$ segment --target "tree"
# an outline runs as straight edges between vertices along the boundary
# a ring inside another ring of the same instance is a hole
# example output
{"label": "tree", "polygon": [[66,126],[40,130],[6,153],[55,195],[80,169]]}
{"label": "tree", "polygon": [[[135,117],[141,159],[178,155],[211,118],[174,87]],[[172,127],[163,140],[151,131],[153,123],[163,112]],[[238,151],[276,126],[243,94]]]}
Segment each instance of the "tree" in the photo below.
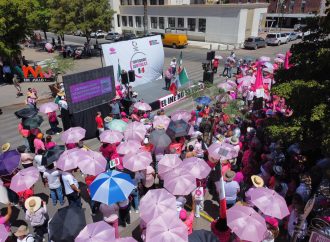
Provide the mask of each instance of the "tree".
{"label": "tree", "polygon": [[74,65],[74,60],[71,58],[65,58],[65,59],[60,56],[58,56],[46,61],[45,66],[46,64],[45,70],[51,69],[54,74],[54,79],[57,83],[58,79],[58,76],[61,75],[68,73],[66,72],[73,69]]}
{"label": "tree", "polygon": [[279,70],[275,76],[276,84],[271,90],[276,94],[285,98],[287,103],[293,110],[293,115],[289,118],[281,118],[270,123],[266,130],[271,137],[288,142],[300,142],[304,148],[312,152],[321,152],[325,155],[330,155],[330,127],[329,123],[330,117],[330,83],[329,79],[330,61],[330,41],[329,37],[330,31],[330,19],[328,11],[326,16],[311,19],[303,31],[311,31],[310,35],[305,37],[302,42],[292,45],[291,50],[292,53],[291,62],[295,65],[288,70]]}
{"label": "tree", "polygon": [[48,4],[47,0],[37,0],[35,5],[34,10],[31,14],[31,20],[32,24],[35,29],[40,29],[42,30],[44,34],[44,37],[47,41],[47,33],[45,33],[49,30],[49,26],[51,18],[51,10],[52,9],[48,8]]}

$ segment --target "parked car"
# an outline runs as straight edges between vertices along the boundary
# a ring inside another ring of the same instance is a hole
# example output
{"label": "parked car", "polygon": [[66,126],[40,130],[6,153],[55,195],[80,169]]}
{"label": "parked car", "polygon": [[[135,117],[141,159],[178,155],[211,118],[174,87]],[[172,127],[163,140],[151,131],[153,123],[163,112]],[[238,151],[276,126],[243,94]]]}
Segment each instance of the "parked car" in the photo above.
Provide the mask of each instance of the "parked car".
{"label": "parked car", "polygon": [[73,35],[76,36],[85,36],[84,32],[80,30],[77,30],[73,32]]}
{"label": "parked car", "polygon": [[310,35],[310,31],[305,31],[307,32],[298,32],[297,34],[297,38],[302,39],[304,35],[305,36],[306,36]]}
{"label": "parked car", "polygon": [[136,35],[132,33],[125,33],[123,34],[113,41],[121,41],[135,39],[136,37]]}
{"label": "parked car", "polygon": [[93,38],[103,38],[108,34],[106,33],[105,32],[101,30],[97,30],[96,32],[92,32],[90,36]]}
{"label": "parked car", "polygon": [[113,41],[119,38],[120,37],[119,33],[115,32],[109,32],[105,37],[106,40],[112,40]]}
{"label": "parked car", "polygon": [[293,41],[298,39],[298,37],[297,33],[293,32],[288,32],[290,33],[286,33],[289,43],[291,41]]}
{"label": "parked car", "polygon": [[288,41],[287,37],[285,33],[270,33],[272,34],[267,34],[266,39],[267,46],[268,45],[276,45],[280,46],[279,45],[287,43]]}
{"label": "parked car", "polygon": [[187,36],[186,34],[180,34],[168,33],[164,33],[166,34],[161,34],[162,42],[164,46],[172,46],[173,48],[184,47],[188,45]]}
{"label": "parked car", "polygon": [[308,25],[304,24],[295,24],[294,27],[294,31],[298,31],[303,30],[301,29],[305,27]]}
{"label": "parked car", "polygon": [[250,37],[246,39],[244,43],[244,47],[247,49],[256,49],[262,47],[266,47],[266,43],[264,39],[260,37]]}

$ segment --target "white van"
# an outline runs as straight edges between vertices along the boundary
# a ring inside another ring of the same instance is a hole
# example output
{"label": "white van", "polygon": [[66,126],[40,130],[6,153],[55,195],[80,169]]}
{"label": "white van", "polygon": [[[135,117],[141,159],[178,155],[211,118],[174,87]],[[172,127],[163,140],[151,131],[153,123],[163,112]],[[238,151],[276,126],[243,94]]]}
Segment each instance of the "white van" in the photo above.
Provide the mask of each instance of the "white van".
{"label": "white van", "polygon": [[282,44],[284,44],[288,42],[288,39],[285,33],[269,33],[271,34],[267,34],[265,41],[266,41],[267,45],[278,45],[278,46]]}

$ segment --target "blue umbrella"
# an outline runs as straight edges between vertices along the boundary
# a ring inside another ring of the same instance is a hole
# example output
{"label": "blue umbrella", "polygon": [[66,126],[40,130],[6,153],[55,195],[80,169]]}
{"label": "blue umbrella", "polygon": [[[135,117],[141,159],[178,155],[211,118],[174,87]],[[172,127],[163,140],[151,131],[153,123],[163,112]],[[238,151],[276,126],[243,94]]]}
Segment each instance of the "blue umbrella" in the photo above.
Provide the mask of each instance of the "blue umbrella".
{"label": "blue umbrella", "polygon": [[110,205],[118,202],[126,200],[132,191],[135,187],[134,183],[129,174],[128,174],[114,170],[108,171],[97,176],[90,186],[90,191],[92,200],[101,202],[102,203]]}
{"label": "blue umbrella", "polygon": [[202,105],[207,105],[211,102],[211,98],[206,96],[202,96],[197,98],[196,97],[195,102],[196,102]]}
{"label": "blue umbrella", "polygon": [[178,137],[182,137],[188,135],[190,127],[190,125],[186,122],[184,120],[180,119],[175,121],[171,120],[168,127],[166,131],[166,134],[173,139]]}
{"label": "blue umbrella", "polygon": [[0,176],[8,175],[13,173],[14,170],[18,167],[20,160],[21,155],[15,150],[11,150],[5,152],[0,155]]}

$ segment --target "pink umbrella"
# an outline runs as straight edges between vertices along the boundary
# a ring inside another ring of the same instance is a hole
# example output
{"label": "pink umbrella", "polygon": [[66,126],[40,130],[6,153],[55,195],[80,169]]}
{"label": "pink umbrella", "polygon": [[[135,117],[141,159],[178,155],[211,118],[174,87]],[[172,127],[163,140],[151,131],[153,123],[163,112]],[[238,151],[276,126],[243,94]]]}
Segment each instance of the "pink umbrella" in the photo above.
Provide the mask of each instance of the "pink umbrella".
{"label": "pink umbrella", "polygon": [[78,148],[74,148],[74,149],[67,150],[62,153],[58,160],[56,164],[56,167],[64,171],[73,170],[71,169],[76,169],[79,162],[85,159],[89,159],[88,154],[87,152]]}
{"label": "pink umbrella", "polygon": [[85,137],[86,131],[86,130],[80,127],[73,127],[71,128],[70,128],[61,134],[61,140],[65,143],[77,143],[82,139]]}
{"label": "pink umbrella", "polygon": [[128,140],[120,144],[117,148],[117,152],[120,154],[125,155],[131,153],[135,153],[140,149],[141,145],[141,143],[137,141],[132,140]]}
{"label": "pink umbrella", "polygon": [[146,103],[142,102],[137,102],[134,104],[134,108],[135,108],[142,111],[151,111],[152,109],[150,105]]}
{"label": "pink umbrella", "polygon": [[186,122],[187,122],[191,119],[191,115],[190,112],[183,110],[177,110],[176,112],[172,113],[171,118],[171,120],[175,121],[183,119],[181,120],[184,120]]}
{"label": "pink umbrella", "polygon": [[188,240],[188,233],[187,226],[179,219],[177,215],[171,215],[166,213],[161,216],[153,220],[149,223],[148,223],[146,231],[146,241],[168,241],[183,242],[187,242]]}
{"label": "pink umbrella", "polygon": [[238,79],[237,78],[237,82],[241,85],[245,85],[249,86],[253,83],[255,82],[255,78],[254,76],[246,75],[248,76],[244,76]]}
{"label": "pink umbrella", "polygon": [[208,153],[213,159],[218,160],[229,160],[237,157],[238,156],[238,152],[234,147],[233,145],[226,143],[213,143],[208,149]]}
{"label": "pink umbrella", "polygon": [[223,89],[227,92],[228,91],[232,91],[236,89],[233,87],[233,86],[226,82],[224,82],[219,84],[218,83],[217,87]]}
{"label": "pink umbrella", "polygon": [[126,237],[124,238],[119,238],[114,241],[117,242],[136,242],[138,241],[131,237]]}
{"label": "pink umbrella", "polygon": [[167,129],[167,127],[168,127],[171,120],[170,118],[164,115],[160,115],[162,116],[156,116],[154,117],[153,126],[155,128],[162,128]]}
{"label": "pink umbrella", "polygon": [[106,143],[112,144],[116,143],[121,142],[124,137],[121,132],[113,130],[105,130],[105,131],[101,133],[100,137],[100,141]]}
{"label": "pink umbrella", "polygon": [[126,140],[135,140],[139,142],[141,142],[145,137],[145,135],[147,131],[145,127],[142,123],[134,121],[134,122],[128,124],[125,131],[124,130],[124,135]]}
{"label": "pink umbrella", "polygon": [[289,60],[291,56],[292,55],[290,51],[287,51],[285,56],[284,63],[284,67],[285,69],[289,69],[291,66],[289,62],[291,62]]}
{"label": "pink umbrella", "polygon": [[276,58],[275,57],[274,62],[283,63],[284,63],[284,60],[280,58]]}
{"label": "pink umbrella", "polygon": [[256,188],[251,191],[251,202],[266,215],[280,219],[282,219],[288,215],[290,213],[287,206],[286,202],[282,196],[277,193],[273,190],[266,188],[262,187],[260,188]]}
{"label": "pink umbrella", "polygon": [[11,180],[10,189],[16,192],[19,192],[24,191],[30,188],[38,181],[39,177],[39,172],[37,168],[33,167],[29,167],[19,171],[16,175],[13,176]]}
{"label": "pink umbrella", "polygon": [[258,61],[263,62],[269,62],[271,60],[270,57],[264,56],[262,56],[258,58]]}
{"label": "pink umbrella", "polygon": [[277,58],[284,59],[285,57],[285,55],[281,53],[280,53],[276,55]]}
{"label": "pink umbrella", "polygon": [[163,174],[179,166],[182,162],[182,161],[178,156],[177,154],[165,154],[161,159],[158,164],[158,174]]}
{"label": "pink umbrella", "polygon": [[140,216],[143,220],[143,221],[147,223],[158,217],[163,215],[165,213],[169,213],[175,216],[177,214],[176,205],[176,198],[166,190],[162,188],[163,189],[157,189],[149,190],[143,198],[141,199],[139,207],[140,209]]}
{"label": "pink umbrella", "polygon": [[265,221],[253,208],[245,206],[240,205],[236,205],[227,210],[227,224],[231,231],[237,235],[241,240],[245,240],[255,242],[263,241],[265,233],[267,229]]}
{"label": "pink umbrella", "polygon": [[134,153],[130,153],[124,156],[123,159],[123,166],[128,169],[134,172],[146,169],[148,165],[152,162],[152,157],[150,152],[139,150],[138,152]]}
{"label": "pink umbrella", "polygon": [[0,242],[5,242],[8,237],[9,233],[6,228],[4,224],[0,224]]}
{"label": "pink umbrella", "polygon": [[227,83],[235,88],[237,87],[237,86],[236,82],[235,82],[231,80],[227,80],[226,83]]}
{"label": "pink umbrella", "polygon": [[49,103],[45,103],[41,105],[40,104],[39,111],[43,113],[48,113],[58,110],[58,108],[59,108],[57,104],[53,102],[47,102]]}
{"label": "pink umbrella", "polygon": [[75,242],[100,242],[115,241],[115,232],[114,228],[105,222],[104,221],[101,221],[89,224],[85,226],[83,230],[82,229],[76,238],[75,237]]}
{"label": "pink umbrella", "polygon": [[187,195],[193,191],[196,187],[196,181],[195,177],[185,170],[179,167],[175,168],[171,173],[167,172],[164,177],[164,186],[168,191],[174,195]]}
{"label": "pink umbrella", "polygon": [[195,178],[202,179],[206,178],[209,174],[211,170],[210,166],[202,159],[196,157],[193,157],[189,158],[183,159],[182,168],[187,171],[195,177]]}
{"label": "pink umbrella", "polygon": [[106,169],[107,160],[106,160],[102,154],[97,152],[88,150],[89,151],[85,151],[85,152],[87,156],[86,157],[84,153],[82,156],[84,156],[78,162],[78,166],[84,174],[87,174],[95,176],[105,171]]}

